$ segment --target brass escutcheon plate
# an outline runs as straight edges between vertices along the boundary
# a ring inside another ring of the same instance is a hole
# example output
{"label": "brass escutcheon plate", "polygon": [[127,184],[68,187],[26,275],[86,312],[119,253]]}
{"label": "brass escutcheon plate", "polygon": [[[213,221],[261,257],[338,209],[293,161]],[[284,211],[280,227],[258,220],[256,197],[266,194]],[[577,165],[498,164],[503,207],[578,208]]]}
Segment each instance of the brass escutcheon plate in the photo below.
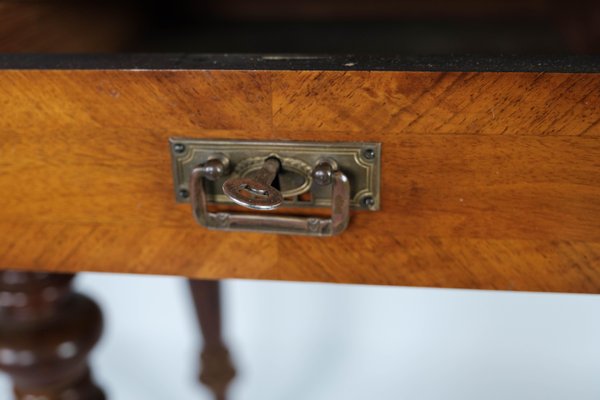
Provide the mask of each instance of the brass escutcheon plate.
{"label": "brass escutcheon plate", "polygon": [[180,203],[187,203],[191,201],[186,195],[189,191],[189,180],[192,169],[203,164],[216,154],[225,156],[230,162],[230,173],[214,182],[206,182],[206,193],[208,204],[234,204],[222,191],[223,182],[232,177],[245,177],[255,169],[260,162],[270,156],[274,156],[281,160],[283,169],[291,177],[289,182],[282,182],[283,207],[331,208],[331,188],[320,186],[312,182],[310,171],[321,160],[333,160],[341,171],[348,177],[351,189],[350,198],[350,208],[375,211],[380,209],[380,182],[381,144],[372,142],[314,142],[286,141],[276,142],[198,139],[173,137],[169,139],[176,201]]}

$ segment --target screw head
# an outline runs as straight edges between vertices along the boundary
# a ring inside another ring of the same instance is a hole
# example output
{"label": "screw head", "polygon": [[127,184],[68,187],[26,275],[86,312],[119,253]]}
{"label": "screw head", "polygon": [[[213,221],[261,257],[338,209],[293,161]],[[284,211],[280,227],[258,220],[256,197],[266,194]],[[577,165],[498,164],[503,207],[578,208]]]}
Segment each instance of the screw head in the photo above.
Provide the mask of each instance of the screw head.
{"label": "screw head", "polygon": [[366,148],[368,149],[363,150],[363,155],[365,159],[369,160],[373,160],[375,157],[375,150],[371,148]]}
{"label": "screw head", "polygon": [[189,196],[189,191],[185,189],[180,189],[178,193],[178,196],[181,198],[188,198]]}
{"label": "screw head", "polygon": [[173,145],[173,148],[174,152],[180,154],[184,152],[186,147],[185,146],[185,145],[181,143],[177,143]]}
{"label": "screw head", "polygon": [[370,208],[374,206],[375,205],[375,201],[373,197],[371,196],[366,196],[361,199],[361,201],[362,205],[367,208]]}

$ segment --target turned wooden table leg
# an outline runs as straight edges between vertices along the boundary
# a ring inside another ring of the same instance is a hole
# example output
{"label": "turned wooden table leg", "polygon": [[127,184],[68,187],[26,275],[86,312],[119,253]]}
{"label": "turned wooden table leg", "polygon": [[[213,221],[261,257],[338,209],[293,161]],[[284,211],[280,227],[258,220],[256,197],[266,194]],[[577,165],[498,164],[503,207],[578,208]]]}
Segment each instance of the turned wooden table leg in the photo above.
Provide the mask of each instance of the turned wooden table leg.
{"label": "turned wooden table leg", "polygon": [[0,271],[0,369],[9,374],[12,379],[15,396],[19,400],[105,400],[103,392],[92,381],[88,365],[88,354],[98,340],[102,329],[102,318],[100,309],[90,298],[73,292],[71,286],[73,275],[64,274],[31,273],[11,271]]}
{"label": "turned wooden table leg", "polygon": [[204,338],[204,344],[201,354],[201,362],[200,381],[208,387],[214,393],[216,400],[225,400],[227,388],[235,375],[235,370],[232,364],[228,350],[223,341],[221,327],[220,283],[215,281],[189,280],[190,287],[201,331]]}

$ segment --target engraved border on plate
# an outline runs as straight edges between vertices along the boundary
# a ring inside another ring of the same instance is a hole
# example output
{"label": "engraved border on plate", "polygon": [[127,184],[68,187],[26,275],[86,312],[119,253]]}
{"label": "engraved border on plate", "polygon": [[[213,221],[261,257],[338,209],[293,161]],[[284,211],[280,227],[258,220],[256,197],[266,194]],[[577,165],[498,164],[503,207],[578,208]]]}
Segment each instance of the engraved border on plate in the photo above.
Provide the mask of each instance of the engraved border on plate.
{"label": "engraved border on plate", "polygon": [[[357,165],[364,169],[365,185],[357,189],[351,200],[351,208],[355,209],[376,211],[380,209],[381,152],[381,143],[375,142],[326,142],[304,141],[267,141],[245,140],[232,140],[179,137],[171,137],[169,140],[170,152],[172,160],[173,184],[175,198],[178,203],[188,203],[189,199],[181,198],[178,193],[182,189],[189,190],[185,170],[191,170],[195,165],[194,160],[205,158],[214,153],[220,153],[227,154],[231,152],[236,153],[280,153],[285,157],[293,157],[286,153],[304,154],[327,156],[333,158],[337,155],[350,156],[354,161],[354,166],[349,169],[347,165],[341,164],[342,169],[348,169],[355,174]],[[327,198],[318,198],[309,204],[293,203],[295,207],[323,208],[331,206],[331,199]],[[210,195],[212,204],[232,204],[234,203],[222,194]],[[372,207],[364,207],[361,203],[361,198],[367,194],[373,197],[374,203]],[[372,161],[364,160],[363,151],[368,148],[373,149],[376,155]],[[176,153],[173,148],[176,143],[185,144],[185,150],[181,153]]]}

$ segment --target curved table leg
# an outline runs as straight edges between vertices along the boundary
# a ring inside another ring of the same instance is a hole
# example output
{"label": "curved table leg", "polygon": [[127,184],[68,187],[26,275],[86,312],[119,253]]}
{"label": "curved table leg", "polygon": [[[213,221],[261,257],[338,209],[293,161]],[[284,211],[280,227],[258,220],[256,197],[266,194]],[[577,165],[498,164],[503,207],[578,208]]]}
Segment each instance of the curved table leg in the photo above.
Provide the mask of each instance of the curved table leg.
{"label": "curved table leg", "polygon": [[19,400],[41,399],[48,400],[104,400],[105,396],[92,380],[88,365],[88,354],[100,337],[102,326],[102,314],[97,304],[87,297],[72,291],[71,283],[74,275],[63,274],[32,273],[12,271],[0,271],[0,369],[9,374],[12,379],[15,396]]}
{"label": "curved table leg", "polygon": [[188,280],[196,311],[200,329],[204,338],[204,344],[201,353],[201,362],[200,381],[213,392],[216,400],[225,400],[227,388],[236,374],[227,348],[223,341],[221,328],[220,282],[216,281]]}

